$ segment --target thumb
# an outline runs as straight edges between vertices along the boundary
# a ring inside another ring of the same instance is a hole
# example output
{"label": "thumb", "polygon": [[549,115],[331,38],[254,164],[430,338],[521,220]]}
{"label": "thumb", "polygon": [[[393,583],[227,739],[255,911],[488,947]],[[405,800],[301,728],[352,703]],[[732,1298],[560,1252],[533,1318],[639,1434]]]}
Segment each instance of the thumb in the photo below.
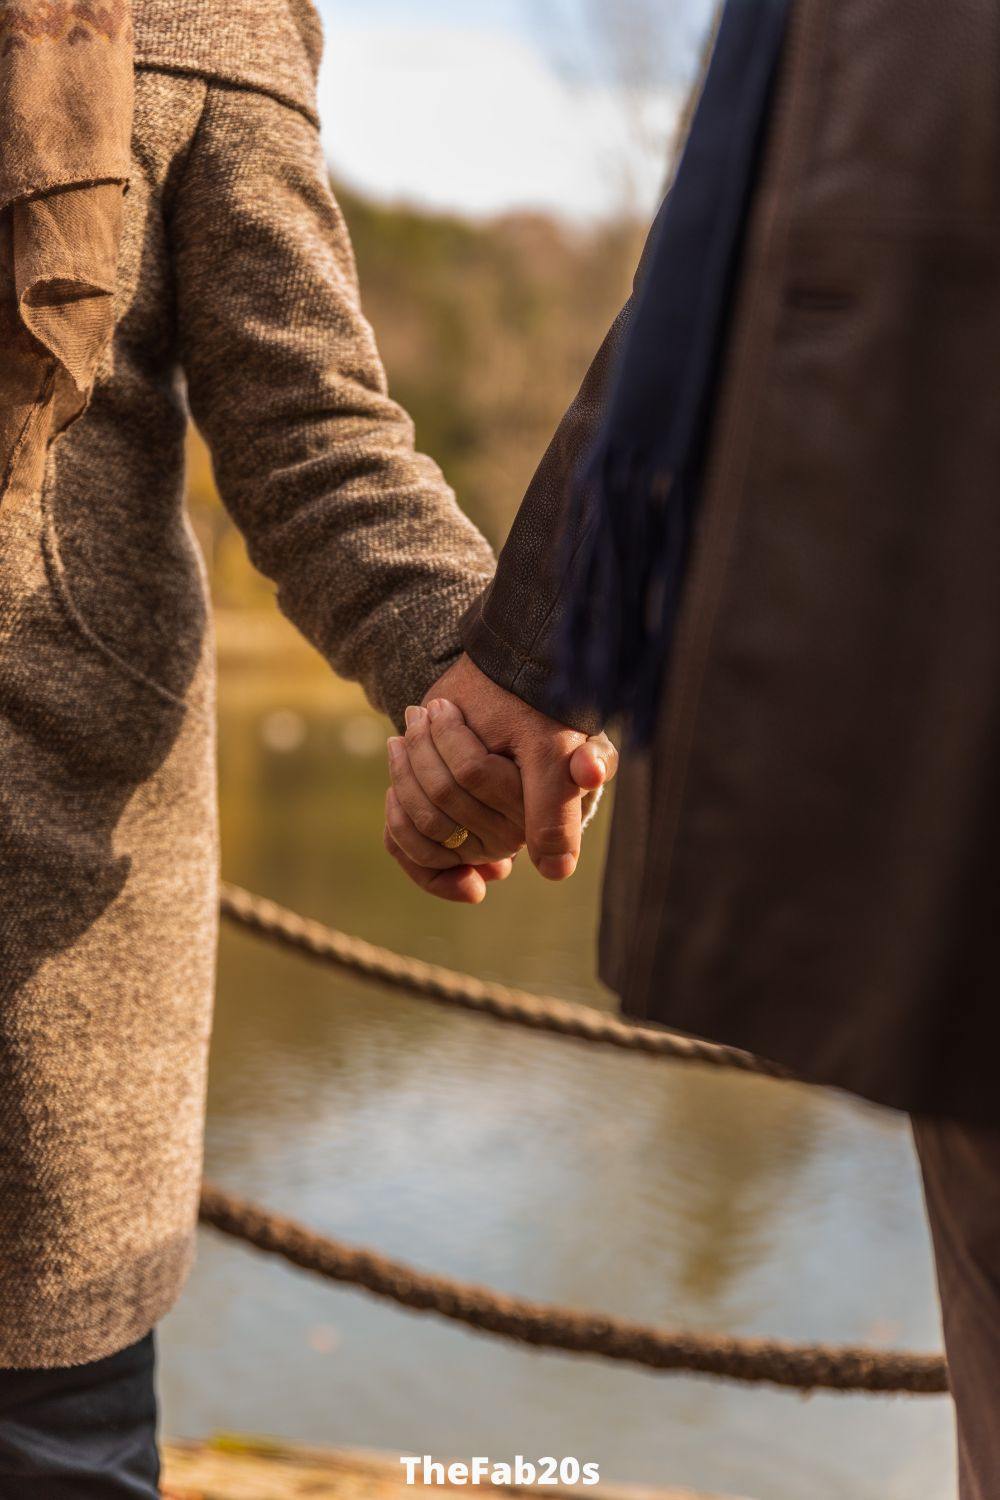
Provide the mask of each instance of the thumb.
{"label": "thumb", "polygon": [[570,775],[576,786],[586,792],[597,790],[613,779],[618,769],[618,751],[606,735],[602,734],[590,738],[575,750],[570,760]]}
{"label": "thumb", "polygon": [[579,857],[581,841],[581,805],[580,790],[570,773],[568,757],[564,751],[557,755],[542,752],[521,765],[524,797],[525,837],[530,858],[544,878],[556,881],[567,879],[574,873]]}

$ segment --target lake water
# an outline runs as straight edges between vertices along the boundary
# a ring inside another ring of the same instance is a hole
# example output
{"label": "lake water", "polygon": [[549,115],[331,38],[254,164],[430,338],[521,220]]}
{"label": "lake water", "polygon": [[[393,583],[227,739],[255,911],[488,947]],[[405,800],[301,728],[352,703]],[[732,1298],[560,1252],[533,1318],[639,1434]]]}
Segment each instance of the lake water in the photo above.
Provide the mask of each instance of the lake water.
{"label": "lake water", "polygon": [[[653,1323],[751,1335],[935,1349],[941,1342],[917,1175],[905,1122],[829,1094],[606,1051],[495,1025],[344,979],[239,934],[223,933],[209,1103],[207,1172],[220,1183],[331,1233],[431,1269],[534,1298],[592,1307]],[[322,1282],[204,1231],[195,1275],[161,1334],[164,1431],[185,1437],[232,1431],[446,1457],[571,1455],[600,1463],[602,1479],[673,1484],[760,1500],[952,1500],[952,1433],[948,1403],[938,1398],[802,1397],[519,1349]],[[354,708],[298,705],[227,688],[222,710],[220,771],[225,875],[296,909],[405,952],[542,992],[609,1006],[591,973],[603,834],[591,832],[581,875],[564,887],[548,886],[526,865],[479,910],[446,907],[410,888],[380,849],[384,762],[382,724]]]}

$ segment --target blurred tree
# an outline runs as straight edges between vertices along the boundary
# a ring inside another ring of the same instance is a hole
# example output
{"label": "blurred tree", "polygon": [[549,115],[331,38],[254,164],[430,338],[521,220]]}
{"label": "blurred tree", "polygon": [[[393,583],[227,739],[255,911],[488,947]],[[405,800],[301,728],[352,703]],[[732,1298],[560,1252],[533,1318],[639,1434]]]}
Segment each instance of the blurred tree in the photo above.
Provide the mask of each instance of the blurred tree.
{"label": "blurred tree", "polygon": [[394,394],[415,418],[419,445],[438,460],[466,509],[494,542],[502,540],[533,471],[610,322],[626,294],[637,250],[634,225],[619,225],[580,235],[539,216],[512,216],[485,225],[398,208],[385,208],[343,191],[339,194],[354,238],[366,312],[374,325]]}

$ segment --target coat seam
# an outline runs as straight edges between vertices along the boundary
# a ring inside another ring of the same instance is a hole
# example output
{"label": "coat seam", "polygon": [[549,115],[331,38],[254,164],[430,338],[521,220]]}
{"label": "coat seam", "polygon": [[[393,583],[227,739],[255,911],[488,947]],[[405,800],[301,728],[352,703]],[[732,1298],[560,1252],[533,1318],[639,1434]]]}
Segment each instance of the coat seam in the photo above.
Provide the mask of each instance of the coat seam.
{"label": "coat seam", "polygon": [[298,101],[291,95],[281,90],[269,88],[259,83],[226,78],[206,68],[198,68],[145,58],[136,61],[136,70],[157,73],[170,76],[198,79],[205,83],[209,92],[213,89],[243,93],[250,93],[269,98],[304,117],[318,131],[320,127],[320,120],[317,111]]}
{"label": "coat seam", "polygon": [[184,697],[175,693],[135,666],[111,647],[91,625],[77,603],[70,589],[62,559],[51,505],[43,493],[40,503],[42,518],[41,548],[47,577],[55,595],[68,619],[84,640],[108,663],[134,683],[144,687],[169,704],[204,717],[204,711]]}

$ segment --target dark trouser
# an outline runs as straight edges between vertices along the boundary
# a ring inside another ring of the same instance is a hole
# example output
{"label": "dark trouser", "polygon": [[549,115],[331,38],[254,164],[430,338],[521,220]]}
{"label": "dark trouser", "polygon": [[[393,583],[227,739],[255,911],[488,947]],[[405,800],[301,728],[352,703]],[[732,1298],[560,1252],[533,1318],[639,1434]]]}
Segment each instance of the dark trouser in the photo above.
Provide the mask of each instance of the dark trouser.
{"label": "dark trouser", "polygon": [[0,1500],[159,1500],[159,1461],[156,1442],[157,1411],[154,1384],[154,1343],[152,1334],[120,1353],[91,1364],[68,1369],[32,1370],[0,1370]]}
{"label": "dark trouser", "polygon": [[1000,1493],[1000,1129],[967,1126],[944,1120],[913,1118],[913,1132],[923,1175],[925,1198],[934,1246],[946,1346],[957,1417],[960,1500],[995,1500]]}

